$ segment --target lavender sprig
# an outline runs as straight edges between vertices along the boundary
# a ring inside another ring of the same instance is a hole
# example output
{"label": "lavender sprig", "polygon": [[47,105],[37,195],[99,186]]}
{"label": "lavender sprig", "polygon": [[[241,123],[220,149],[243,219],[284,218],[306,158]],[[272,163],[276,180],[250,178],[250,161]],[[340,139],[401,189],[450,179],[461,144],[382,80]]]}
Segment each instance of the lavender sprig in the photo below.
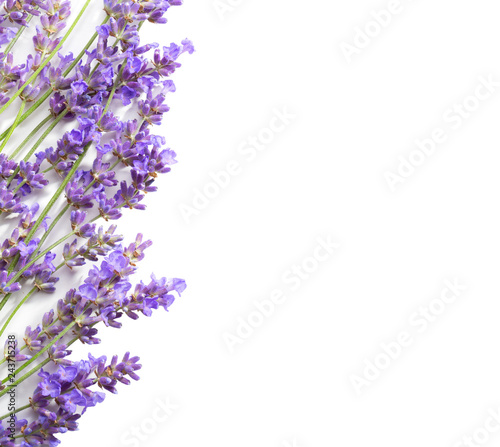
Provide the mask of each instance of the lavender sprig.
{"label": "lavender sprig", "polygon": [[[165,14],[170,7],[182,4],[181,0],[104,0],[105,18],[77,57],[61,53],[63,45],[81,20],[91,0],[86,1],[64,35],[57,37],[65,29],[72,3],[66,0],[5,0],[5,13],[0,14],[0,113],[19,103],[14,119],[0,137],[0,170],[0,216],[13,216],[11,230],[0,243],[0,313],[11,299],[15,305],[0,331],[1,336],[26,302],[39,293],[57,294],[58,272],[102,260],[100,267],[92,267],[85,282],[58,301],[57,308],[45,314],[40,325],[26,328],[23,347],[16,346],[13,359],[6,355],[0,364],[13,360],[19,363],[15,373],[22,373],[15,386],[38,372],[41,379],[28,404],[17,409],[15,413],[32,409],[36,417],[32,421],[16,420],[14,437],[7,429],[0,429],[0,445],[59,445],[55,434],[77,428],[76,421],[87,408],[101,401],[101,395],[90,389],[93,385],[114,393],[118,382],[129,384],[128,376],[136,381],[137,359],[126,355],[120,363],[115,355],[109,364],[104,358],[74,361],[68,359],[71,344],[77,341],[91,345],[99,342],[97,324],[120,328],[123,314],[135,320],[140,313],[149,316],[159,307],[169,308],[174,299],[171,291],[183,292],[185,285],[183,280],[152,279],[147,285],[140,282],[133,290],[129,279],[150,243],[139,236],[133,244],[123,248],[113,225],[106,231],[94,223],[99,220],[118,220],[126,209],[145,210],[144,196],[157,190],[154,182],[159,174],[167,173],[176,162],[176,154],[165,146],[165,138],[151,132],[169,109],[165,97],[176,89],[170,77],[180,66],[179,55],[195,51],[189,40],[161,48],[155,43],[141,44],[139,31],[144,22],[166,23]],[[50,112],[15,149],[9,147],[14,131],[48,99]],[[33,54],[28,55],[25,63],[16,63],[11,50],[29,22],[33,33]],[[40,150],[53,132],[58,132],[62,122],[71,125],[53,145]],[[125,118],[119,115],[118,104],[136,112],[136,118]],[[49,199],[44,198],[47,185],[55,185],[55,191]],[[32,144],[22,160],[18,160],[21,150]],[[11,384],[0,392],[0,399],[12,388]]]}
{"label": "lavender sprig", "polygon": [[[142,239],[139,234],[135,242],[124,248],[120,247],[112,251],[102,262],[100,268],[94,267],[78,289],[71,289],[63,300],[59,300],[56,311],[52,310],[45,314],[40,325],[33,330],[30,326],[26,327],[24,342],[33,355],[21,354],[21,350],[16,349],[15,354],[16,361],[23,364],[16,370],[16,375],[32,364],[46,357],[42,362],[0,392],[0,398],[39,370],[43,380],[40,381],[28,406],[21,407],[20,411],[30,408],[38,412],[38,418],[29,425],[24,423],[22,431],[24,437],[28,443],[35,431],[38,436],[47,435],[37,429],[41,426],[46,426],[48,410],[52,409],[51,414],[56,415],[62,408],[65,414],[75,415],[78,407],[83,407],[82,412],[104,399],[104,395],[97,395],[88,389],[95,385],[109,392],[116,393],[116,383],[130,384],[127,375],[138,381],[135,371],[141,367],[137,363],[138,358],[129,359],[128,353],[119,364],[115,355],[109,366],[105,366],[106,358],[101,358],[96,361],[90,355],[89,358],[97,368],[85,368],[86,376],[75,381],[82,362],[74,362],[67,359],[71,352],[67,348],[77,340],[90,345],[98,343],[96,325],[102,323],[108,327],[121,328],[120,319],[125,315],[134,320],[138,318],[139,313],[149,317],[156,308],[163,307],[166,311],[174,301],[173,290],[180,295],[185,289],[185,281],[178,279],[156,279],[153,275],[149,285],[139,282],[129,295],[132,286],[128,278],[136,271],[137,263],[144,258],[144,251],[151,243]],[[59,369],[55,374],[48,374],[41,369],[51,363],[55,364]],[[49,426],[59,428],[56,416],[51,416]],[[71,396],[79,399],[71,402],[69,408],[67,398]],[[66,342],[64,337],[72,331],[70,343]],[[97,378],[88,381],[88,376],[93,372]],[[93,397],[88,400],[82,398],[83,394]],[[42,440],[56,442],[50,437]],[[7,383],[8,377],[1,382]],[[74,390],[78,391],[77,397]]]}

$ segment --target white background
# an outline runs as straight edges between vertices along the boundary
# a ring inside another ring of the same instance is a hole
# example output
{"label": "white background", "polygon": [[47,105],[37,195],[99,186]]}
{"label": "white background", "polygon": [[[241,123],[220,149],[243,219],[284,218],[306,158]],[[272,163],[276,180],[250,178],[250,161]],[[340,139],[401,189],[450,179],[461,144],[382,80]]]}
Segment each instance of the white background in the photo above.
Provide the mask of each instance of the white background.
{"label": "white background", "polygon": [[[470,434],[485,445],[498,443],[489,414],[498,412],[500,397],[499,255],[500,251],[498,200],[500,189],[498,116],[500,112],[500,83],[493,87],[488,99],[479,77],[500,81],[498,1],[404,0],[388,25],[378,32],[372,14],[388,7],[391,1],[347,1],[244,0],[219,15],[211,0],[198,0],[170,10],[167,27],[144,26],[144,41],[155,40],[164,44],[190,37],[198,52],[183,58],[183,68],[174,75],[178,91],[168,99],[172,109],[162,128],[179,161],[171,173],[159,179],[160,192],[147,198],[148,211],[129,213],[119,227],[130,239],[139,230],[155,242],[142,266],[142,272],[186,278],[189,287],[166,314],[161,310],[150,319],[127,323],[121,331],[105,330],[97,352],[111,355],[129,350],[142,358],[141,381],[121,390],[83,416],[80,432],[62,436],[63,445],[135,446],[304,447],[383,445],[387,447],[462,447],[462,436]],[[439,128],[447,139],[392,190],[386,172],[398,175],[401,157],[407,160],[417,147],[415,141],[429,138]],[[255,302],[267,301],[276,288],[288,298],[249,335],[234,346],[227,342],[256,309]],[[295,288],[284,278],[293,265],[311,265],[318,238],[335,240],[340,246]],[[295,116],[250,162],[242,144],[254,136],[265,135],[277,108]],[[201,210],[192,203],[200,191],[214,191],[211,174],[225,170],[229,161],[241,167],[226,187],[219,187]],[[394,342],[402,331],[413,341],[385,365],[382,344]],[[355,388],[352,377],[365,378],[367,364],[378,358],[387,368],[375,379]],[[443,304],[439,298],[447,280],[467,287],[453,303]],[[372,35],[349,61],[344,51],[367,26]],[[162,424],[151,422],[154,415],[164,415],[156,399],[169,400],[175,408]],[[441,313],[425,324],[414,315],[430,305]],[[454,107],[463,103],[471,110],[469,118],[458,121]],[[197,212],[186,219],[187,205]]]}

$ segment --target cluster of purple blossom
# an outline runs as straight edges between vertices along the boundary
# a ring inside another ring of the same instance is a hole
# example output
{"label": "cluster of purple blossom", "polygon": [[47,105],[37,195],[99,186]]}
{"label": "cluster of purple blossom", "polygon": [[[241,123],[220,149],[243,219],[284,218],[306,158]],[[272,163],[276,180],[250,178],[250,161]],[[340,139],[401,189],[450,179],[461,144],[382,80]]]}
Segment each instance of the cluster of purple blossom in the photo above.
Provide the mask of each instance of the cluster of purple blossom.
{"label": "cluster of purple blossom", "polygon": [[[185,288],[184,280],[155,279],[154,275],[148,285],[140,281],[133,290],[129,278],[136,270],[136,263],[143,258],[145,249],[150,245],[149,241],[143,242],[139,235],[136,242],[124,248],[118,245],[115,238],[109,237],[106,245],[111,250],[98,267],[94,266],[79,289],[70,289],[64,298],[59,300],[55,311],[51,310],[44,315],[41,324],[34,328],[27,327],[24,336],[24,345],[20,348],[16,345],[14,352],[5,351],[5,362],[11,357],[21,365],[19,372],[39,354],[45,352],[47,358],[34,369],[33,373],[39,371],[40,381],[24,409],[32,409],[38,416],[32,421],[14,419],[25,444],[15,444],[9,439],[10,431],[5,427],[0,434],[1,445],[57,445],[58,441],[53,435],[77,428],[76,420],[89,408],[104,400],[104,393],[91,388],[97,387],[115,394],[117,383],[130,384],[130,379],[139,380],[135,372],[140,368],[137,357],[130,357],[127,352],[120,363],[115,355],[108,365],[106,357],[94,358],[90,354],[88,360],[72,361],[67,358],[71,353],[69,346],[78,340],[89,345],[99,343],[97,325],[101,323],[114,328],[121,328],[120,318],[124,315],[136,320],[139,313],[151,317],[152,311],[162,306],[166,311],[174,300],[173,292],[181,293]],[[52,374],[42,369],[47,364],[54,364],[57,368]],[[71,341],[65,341],[63,336],[71,331]],[[9,386],[1,392],[8,393]],[[23,354],[26,349],[29,354]]]}
{"label": "cluster of purple blossom", "polygon": [[[94,223],[100,219],[117,220],[125,208],[143,210],[145,193],[156,191],[155,179],[160,174],[169,172],[177,154],[165,146],[165,138],[152,133],[151,126],[160,124],[169,107],[165,104],[166,95],[176,89],[170,77],[180,65],[178,59],[181,54],[194,52],[189,40],[161,48],[155,43],[142,44],[138,33],[144,22],[166,23],[165,14],[170,7],[181,4],[183,0],[104,0],[105,19],[77,57],[61,53],[62,46],[83,15],[91,0],[87,0],[63,37],[71,10],[70,0],[0,0],[0,114],[17,106],[13,120],[0,136],[0,214],[14,225],[0,244],[0,317],[7,302],[16,304],[0,331],[0,337],[21,306],[35,293],[55,293],[59,269],[66,267],[72,269],[101,259],[100,267],[92,266],[83,284],[68,292],[35,328],[26,327],[23,347],[16,346],[14,354],[6,348],[1,363],[17,362],[16,376],[27,370],[14,384],[4,379],[0,388],[0,401],[14,387],[36,373],[41,378],[27,404],[0,417],[0,446],[54,446],[59,444],[56,434],[77,429],[80,415],[105,397],[93,386],[114,393],[118,382],[128,384],[131,379],[137,380],[138,358],[126,354],[120,363],[115,355],[108,364],[106,357],[75,361],[69,359],[69,346],[77,341],[90,345],[97,343],[98,324],[119,328],[122,315],[135,319],[141,314],[148,316],[159,307],[168,308],[174,300],[172,292],[182,293],[186,285],[183,280],[152,277],[150,284],[138,283],[133,290],[130,278],[151,242],[142,240],[142,234],[130,246],[121,246],[122,236],[115,234],[116,224],[106,229]],[[15,130],[46,102],[49,114],[8,154],[4,152]],[[34,26],[33,52],[21,63],[16,62],[12,50],[21,34]],[[69,127],[52,146],[43,149],[44,140],[63,123]],[[136,118],[124,119],[116,111],[122,106],[135,111]],[[65,232],[48,246],[54,229]],[[30,419],[17,419],[17,412],[30,411]],[[48,201],[45,197],[48,184],[56,189]],[[18,156],[30,145],[28,152],[19,161]]]}

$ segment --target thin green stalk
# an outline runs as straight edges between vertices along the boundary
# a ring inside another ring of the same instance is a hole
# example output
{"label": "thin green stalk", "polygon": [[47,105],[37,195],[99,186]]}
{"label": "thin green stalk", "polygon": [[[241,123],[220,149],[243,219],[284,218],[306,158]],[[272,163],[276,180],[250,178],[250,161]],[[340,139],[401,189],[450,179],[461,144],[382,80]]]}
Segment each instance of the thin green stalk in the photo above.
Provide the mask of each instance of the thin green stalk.
{"label": "thin green stalk", "polygon": [[83,152],[79,157],[74,163],[71,169],[51,199],[42,212],[38,217],[35,223],[25,239],[26,244],[32,239],[34,235],[53,206],[65,189],[66,186],[72,178],[78,168],[83,160],[86,154],[92,143],[88,143]]}
{"label": "thin green stalk", "polygon": [[58,44],[46,59],[42,62],[38,68],[28,80],[24,84],[10,99],[0,110],[0,114],[2,114],[22,92],[26,86],[33,82],[44,68],[50,61],[58,52],[70,35],[78,23],[92,0],[86,0],[85,3],[79,13],[70,27]]}
{"label": "thin green stalk", "polygon": [[[31,370],[30,369],[29,375],[31,376],[32,375],[39,370],[44,366],[49,363],[51,359],[49,357],[48,359],[41,363]],[[14,414],[22,411],[31,407],[31,406],[32,405],[28,404],[19,408],[14,411]],[[75,343],[79,338],[79,336],[77,336],[67,343],[68,347]],[[0,421],[10,416],[11,412],[7,414],[0,417]],[[75,387],[71,387],[70,389],[66,390],[64,394],[71,392]],[[92,327],[96,324],[94,324],[90,326]]]}
{"label": "thin green stalk", "polygon": [[106,104],[101,117],[98,123],[98,126],[101,122],[102,118],[107,112],[110,106],[113,99],[115,93],[121,82],[122,75],[127,62],[126,58],[122,63],[120,70],[118,74],[114,83]]}
{"label": "thin green stalk", "polygon": [[[67,211],[70,206],[68,203],[61,211],[51,224],[40,240],[39,244],[40,248],[53,230],[57,223]],[[72,231],[52,245],[33,260],[24,268],[30,267],[35,262],[49,251],[56,247],[76,233]],[[6,294],[0,304],[0,311],[1,311],[12,294]],[[91,188],[96,181],[94,178],[86,188],[85,193]],[[114,169],[120,162],[118,159],[108,170],[109,171]],[[98,215],[89,221],[89,223],[93,223],[103,216]],[[66,262],[62,262],[54,271],[58,271]],[[4,364],[5,359],[0,360],[0,365]],[[4,326],[6,326],[13,316],[11,316]],[[1,330],[0,337],[3,333],[4,329]],[[24,303],[27,298],[26,296],[23,300]],[[17,307],[14,312],[18,311]],[[31,294],[32,290],[28,293]],[[123,203],[120,207],[124,205]]]}
{"label": "thin green stalk", "polygon": [[[14,275],[12,279],[11,278],[12,283],[21,277],[23,273],[37,261],[44,256],[49,252],[65,241],[70,237],[76,233],[72,231],[61,238],[49,247],[36,256]],[[13,293],[7,293],[4,297],[0,303],[0,311],[1,311],[12,294]]]}
{"label": "thin green stalk", "polygon": [[26,105],[26,101],[22,100],[20,108],[13,124],[10,128],[8,133],[0,146],[0,153],[2,152],[12,135],[17,126],[18,126],[23,113]]}
{"label": "thin green stalk", "polygon": [[[67,108],[60,113],[51,124],[43,133],[35,143],[32,147],[28,153],[24,158],[23,161],[27,162],[43,142],[50,134],[52,131],[64,117],[68,112]],[[20,168],[16,168],[14,172],[9,178],[9,183],[17,174]]]}
{"label": "thin green stalk", "polygon": [[[12,278],[7,285],[11,284],[21,277],[23,273],[37,261],[72,236],[75,235],[75,231],[71,231],[54,243],[49,247],[40,253],[15,274]],[[8,292],[4,297],[0,303],[0,311],[1,311],[12,294]],[[92,223],[103,217],[99,214],[89,221],[88,223]],[[125,206],[125,203],[123,203],[117,207],[121,208]]]}
{"label": "thin green stalk", "polygon": [[31,407],[31,404],[28,404],[16,409],[12,413],[8,413],[0,417],[0,421],[1,421],[9,417],[10,417],[11,414],[16,414],[22,411]]}
{"label": "thin green stalk", "polygon": [[35,285],[26,295],[11,313],[9,317],[0,330],[0,337],[2,336],[9,324],[12,319],[19,310],[24,303],[29,299],[31,295],[36,292],[37,288]]}
{"label": "thin green stalk", "polygon": [[[95,32],[93,35],[79,54],[63,73],[64,78],[69,74],[85,55],[87,51],[99,35]],[[53,93],[52,90],[47,90],[28,110],[21,118],[19,125],[23,122],[43,104],[49,96]],[[5,138],[7,134],[9,129],[0,134],[0,141]],[[109,21],[110,17],[106,16],[105,20],[100,24],[103,25]]]}
{"label": "thin green stalk", "polygon": [[59,245],[75,234],[75,232],[71,231],[50,246],[39,254],[15,274],[11,281],[15,282],[23,273],[37,261]]}
{"label": "thin green stalk", "polygon": [[[42,237],[39,243],[39,247],[41,247],[55,226],[67,211],[71,205],[66,205],[53,221],[48,229]],[[112,101],[114,95],[121,81],[121,76],[123,72],[126,62],[124,62],[116,79],[109,96],[105,107],[102,116],[104,116]],[[37,223],[43,219],[59,196],[58,192],[65,189],[60,187],[56,192],[44,211],[45,214],[37,219]],[[25,243],[29,242],[31,235],[37,229],[33,227],[26,239]],[[88,147],[87,147],[75,164],[79,164],[84,157]],[[95,182],[95,178],[87,187],[85,191],[88,191]],[[72,169],[65,180],[72,177],[75,170]],[[28,154],[24,161],[26,161],[33,154]],[[99,120],[98,125],[100,124],[101,120]],[[65,187],[68,182],[66,182]]]}
{"label": "thin green stalk", "polygon": [[[53,92],[51,91],[53,90],[49,90],[36,101],[33,104],[24,114],[21,118],[19,124],[23,123],[28,117],[38,109]],[[4,139],[9,129],[5,130],[0,136],[0,140]]]}
{"label": "thin green stalk", "polygon": [[[70,330],[74,327],[77,321],[74,321],[70,323],[69,322],[68,326],[53,339],[41,350],[36,353],[33,357],[21,365],[15,372],[16,375],[25,369],[31,364],[35,361],[66,334]],[[6,388],[0,392],[0,397],[4,396],[8,392],[22,382],[35,373],[40,366],[39,364],[38,366],[29,371],[11,385]],[[4,384],[9,381],[8,377],[1,382]],[[50,357],[41,363],[47,362],[51,360]]]}
{"label": "thin green stalk", "polygon": [[[13,412],[0,416],[0,421],[4,420],[6,418],[10,417],[11,414],[16,414],[27,409],[31,408],[31,403],[29,403],[21,407],[15,409]],[[78,387],[74,385],[69,388],[60,394],[62,395],[66,395],[70,393]],[[98,381],[94,378],[94,382]],[[16,437],[19,438],[23,436],[21,436]]]}
{"label": "thin green stalk", "polygon": [[[70,207],[69,203],[65,206],[51,223],[51,224],[45,233],[44,233],[39,242],[39,247],[43,246],[43,244],[50,234],[56,225],[68,210]],[[96,182],[94,178],[84,190],[85,194]],[[107,169],[108,172],[112,170],[119,164],[120,160],[117,160],[114,164]],[[92,221],[96,220],[95,217]],[[97,216],[98,219],[101,216]]]}
{"label": "thin green stalk", "polygon": [[[0,393],[0,397],[1,397],[6,394],[12,389],[38,371],[51,361],[51,360],[52,359],[48,358],[34,368],[32,368],[29,372],[25,374],[11,385],[6,388],[1,392]],[[4,379],[4,381],[2,381],[2,384],[6,383],[8,379]],[[41,350],[38,354],[42,354]],[[56,339],[52,340],[56,342]],[[16,370],[16,376],[17,374],[18,370],[17,372]]]}
{"label": "thin green stalk", "polygon": [[13,194],[16,194],[19,190],[26,182],[26,181],[24,178],[15,188],[13,191]]}
{"label": "thin green stalk", "polygon": [[[24,241],[26,244],[30,241],[48,213],[60,196],[83,160],[88,150],[92,143],[88,143],[83,152],[73,164],[72,168],[59,187],[34,224]],[[25,266],[14,275],[7,285],[10,285],[16,281],[24,272],[28,268],[32,265],[39,259],[68,238],[75,233],[72,231],[43,251],[33,259]],[[19,258],[17,254],[9,268],[8,273],[12,273],[16,265]],[[0,304],[0,311],[1,311],[11,294],[6,294]],[[47,231],[43,237],[44,241],[47,237],[49,232]],[[97,217],[91,221],[95,220],[101,216],[96,216]]]}
{"label": "thin green stalk", "polygon": [[[18,312],[20,308],[35,291],[36,293],[36,287],[34,287],[23,299],[21,303],[17,306],[13,313],[15,313],[14,314]],[[13,315],[11,315],[4,325],[0,334],[0,336],[3,334],[9,323],[12,319]],[[65,260],[62,263],[57,266],[54,272],[54,273],[61,269],[65,264]],[[0,360],[0,366],[7,361],[5,357]],[[49,328],[56,324],[59,320],[57,318],[50,326],[49,324]],[[21,351],[28,347],[25,343],[19,350]],[[78,255],[74,255],[68,259],[73,259]]]}
{"label": "thin green stalk", "polygon": [[[35,127],[25,139],[13,152],[9,157],[9,159],[12,159],[18,155],[18,154],[27,144],[40,130],[45,124],[53,118],[53,115],[50,114]],[[19,122],[18,125],[20,124]]]}
{"label": "thin green stalk", "polygon": [[64,109],[55,119],[51,124],[44,132],[36,142],[30,150],[23,160],[27,162],[46,138],[47,138],[52,131],[59,123],[69,112],[69,109]]}
{"label": "thin green stalk", "polygon": [[[28,243],[31,239],[51,209],[62,193],[83,160],[88,150],[92,143],[88,143],[83,152],[74,163],[72,168],[38,218],[30,231],[23,242]],[[7,284],[7,286],[15,282],[24,272],[28,268],[36,262],[41,257],[73,235],[75,231],[72,231],[45,250],[33,259],[25,266],[17,272]],[[108,98],[103,115],[110,105],[117,88],[119,86],[121,75],[125,66],[125,62],[121,68],[120,73],[115,82]],[[0,303],[0,311],[1,311],[12,294],[6,294]],[[9,274],[11,273],[17,264],[19,257],[17,254],[8,270]],[[54,227],[55,223],[42,237],[44,242]],[[64,208],[58,217],[58,221],[66,211]],[[97,220],[101,216],[96,216],[91,222]]]}
{"label": "thin green stalk", "polygon": [[[87,51],[93,43],[97,38],[98,36],[97,32],[93,34],[93,35],[79,54],[75,59],[64,72],[63,75],[66,76],[69,74],[78,63],[85,55]],[[101,24],[101,26],[106,24],[110,19],[110,16],[106,16],[106,17]]]}
{"label": "thin green stalk", "polygon": [[51,224],[40,240],[39,244],[38,246],[42,248],[43,244],[54,228],[58,222],[64,215],[69,208],[70,206],[68,203],[61,211],[51,223]]}
{"label": "thin green stalk", "polygon": [[42,171],[42,174],[45,174],[53,170],[54,168],[55,170],[55,166],[51,165],[50,167]]}
{"label": "thin green stalk", "polygon": [[[41,143],[55,125],[57,125],[56,120],[44,133],[37,142],[28,155],[23,161],[27,161],[32,154]],[[50,207],[44,209],[45,215],[43,216],[41,221],[37,220],[34,225],[34,227],[38,228],[42,222],[45,216],[53,205],[52,201],[55,202],[61,193],[58,188],[56,195],[59,191],[59,194],[56,198],[55,194],[49,202]],[[8,272],[9,276],[12,273],[16,266],[19,259],[19,253],[14,258],[13,262],[9,265]],[[8,180],[10,183],[19,171],[20,167],[17,167],[13,174],[9,178]],[[34,233],[29,232],[25,241],[28,242],[30,241]],[[23,180],[15,189],[14,192],[17,192],[24,182]],[[68,183],[66,178],[63,182],[64,185]],[[81,163],[80,158],[76,163]],[[71,172],[70,170],[70,174],[73,175]]]}

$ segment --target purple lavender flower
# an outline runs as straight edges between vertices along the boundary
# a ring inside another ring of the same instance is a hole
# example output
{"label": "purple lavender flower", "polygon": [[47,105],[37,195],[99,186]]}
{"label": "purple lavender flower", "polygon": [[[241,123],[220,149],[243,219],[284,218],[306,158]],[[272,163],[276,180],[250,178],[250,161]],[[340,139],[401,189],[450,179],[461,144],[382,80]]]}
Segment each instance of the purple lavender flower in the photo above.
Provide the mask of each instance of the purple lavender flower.
{"label": "purple lavender flower", "polygon": [[[95,38],[77,58],[59,47],[71,9],[69,0],[5,0],[0,15],[0,46],[9,45],[4,54],[0,51],[0,115],[8,105],[16,108],[17,118],[0,135],[0,171],[0,212],[9,228],[0,244],[0,312],[8,300],[26,300],[32,295],[56,292],[62,268],[74,269],[92,262],[86,278],[59,299],[56,306],[43,315],[39,324],[25,327],[23,346],[8,346],[3,361],[12,360],[38,374],[39,381],[29,400],[31,411],[28,419],[14,419],[17,445],[11,439],[5,425],[0,425],[0,444],[6,446],[59,445],[58,434],[78,429],[78,420],[85,411],[103,401],[106,392],[116,393],[119,385],[138,380],[139,358],[126,353],[119,361],[119,356],[73,360],[70,346],[77,341],[90,346],[100,343],[99,327],[121,328],[124,315],[134,320],[143,315],[149,317],[162,306],[166,311],[185,288],[184,280],[152,277],[149,283],[132,284],[131,279],[151,242],[140,235],[131,244],[123,246],[114,224],[106,230],[94,223],[98,219],[115,220],[131,210],[145,210],[145,194],[155,192],[157,175],[168,173],[176,162],[174,152],[166,147],[165,139],[152,131],[168,111],[167,95],[176,89],[170,77],[180,66],[179,55],[195,51],[189,40],[163,47],[155,43],[142,43],[138,34],[144,21],[158,24],[165,23],[167,9],[183,3],[179,0],[104,0],[104,10],[110,20],[97,28]],[[22,145],[11,149],[10,138],[29,115],[46,102],[50,113],[35,129],[30,128]],[[11,51],[21,31],[31,32],[32,52],[18,62],[18,51]],[[44,142],[50,130],[60,135],[52,146]],[[124,105],[134,112],[128,117],[118,108]],[[49,201],[44,196],[48,191],[56,191]],[[66,232],[54,239],[56,231]],[[0,400],[8,390],[0,390]]]}

